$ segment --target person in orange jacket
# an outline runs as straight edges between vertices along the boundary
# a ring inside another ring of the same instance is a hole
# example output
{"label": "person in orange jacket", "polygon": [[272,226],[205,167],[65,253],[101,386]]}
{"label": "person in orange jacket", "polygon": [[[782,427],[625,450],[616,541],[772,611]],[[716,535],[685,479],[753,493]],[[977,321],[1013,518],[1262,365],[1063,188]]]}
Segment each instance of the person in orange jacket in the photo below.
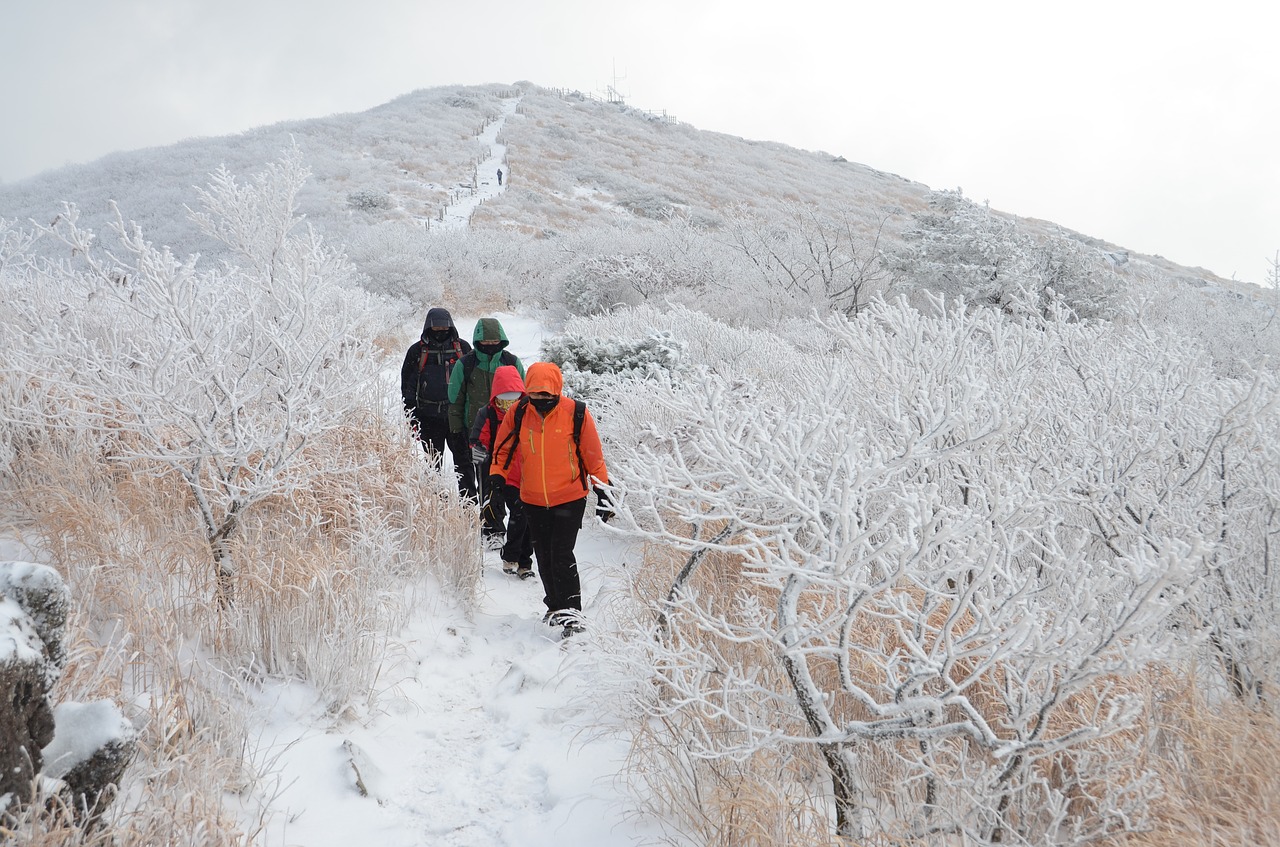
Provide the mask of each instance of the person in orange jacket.
{"label": "person in orange jacket", "polygon": [[589,495],[594,490],[598,501],[596,516],[606,522],[613,514],[603,486],[608,485],[608,476],[598,432],[593,418],[584,404],[580,435],[575,444],[574,433],[577,402],[562,395],[563,375],[554,363],[536,362],[527,369],[525,380],[527,399],[505,416],[497,432],[489,482],[503,486],[513,460],[520,459],[520,494],[545,595],[547,611],[543,621],[563,628],[565,637],[582,631],[581,590],[574,549]]}

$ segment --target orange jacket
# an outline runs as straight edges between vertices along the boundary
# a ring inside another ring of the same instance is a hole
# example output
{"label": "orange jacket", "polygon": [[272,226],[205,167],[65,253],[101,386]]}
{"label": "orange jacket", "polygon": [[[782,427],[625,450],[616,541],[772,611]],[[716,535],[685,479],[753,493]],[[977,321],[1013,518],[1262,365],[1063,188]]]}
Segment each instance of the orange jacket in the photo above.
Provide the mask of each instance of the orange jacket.
{"label": "orange jacket", "polygon": [[579,445],[587,478],[584,486],[583,468],[579,468],[573,438],[574,401],[562,395],[563,377],[559,368],[552,363],[538,362],[530,365],[526,374],[525,384],[527,392],[545,391],[559,396],[558,405],[544,418],[530,405],[524,412],[518,439],[510,437],[515,419],[515,414],[506,414],[499,429],[490,473],[505,477],[504,466],[513,450],[521,465],[520,496],[523,502],[538,506],[554,506],[584,498],[596,483],[609,483],[598,432],[589,410],[585,413]]}

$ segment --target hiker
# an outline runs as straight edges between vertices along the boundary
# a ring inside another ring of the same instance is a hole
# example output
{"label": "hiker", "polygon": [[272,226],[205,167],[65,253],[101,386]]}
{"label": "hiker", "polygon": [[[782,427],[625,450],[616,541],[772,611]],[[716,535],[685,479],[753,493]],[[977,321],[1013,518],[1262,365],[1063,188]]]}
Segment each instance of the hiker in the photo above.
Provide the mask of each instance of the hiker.
{"label": "hiker", "polygon": [[[514,365],[523,378],[524,367],[519,358],[505,349],[509,342],[500,322],[495,318],[483,318],[477,321],[473,333],[474,349],[462,358],[453,370],[448,389],[449,411],[449,430],[465,444],[470,426],[479,411],[491,401],[494,374],[500,365]],[[490,546],[498,546],[505,529],[492,515],[481,512],[485,519],[482,525],[482,533]],[[485,489],[488,477],[488,462],[479,462],[475,466],[476,497],[482,509],[487,501],[488,493]]]}
{"label": "hiker", "polygon": [[[533,549],[519,492],[521,477],[521,461],[516,455],[506,471],[503,484],[485,485],[489,495],[483,509],[492,513],[492,520],[498,525],[506,524],[505,541],[501,549],[502,568],[504,572],[525,579],[533,577]],[[490,401],[477,415],[470,434],[473,456],[477,457],[477,464],[489,462],[499,427],[511,408],[523,397],[525,386],[517,368],[509,365],[501,365],[495,370]]]}
{"label": "hiker", "polygon": [[414,432],[439,470],[446,444],[451,454],[459,493],[465,497],[475,498],[477,485],[465,433],[454,431],[449,418],[449,393],[450,377],[456,363],[471,351],[471,346],[459,337],[448,309],[436,307],[429,310],[419,339],[408,348],[401,372],[401,389],[404,408]]}
{"label": "hiker", "polygon": [[562,396],[563,376],[556,364],[538,361],[530,366],[525,380],[526,399],[519,402],[501,422],[491,463],[489,486],[504,484],[512,466],[520,459],[520,495],[545,595],[546,614],[542,620],[553,626],[562,626],[565,638],[583,631],[580,582],[574,549],[589,495],[593,489],[597,499],[596,517],[606,522],[613,514],[604,486],[609,483],[596,423],[584,403]]}
{"label": "hiker", "polygon": [[497,170],[497,180],[498,186],[502,186],[503,173],[500,167]]}

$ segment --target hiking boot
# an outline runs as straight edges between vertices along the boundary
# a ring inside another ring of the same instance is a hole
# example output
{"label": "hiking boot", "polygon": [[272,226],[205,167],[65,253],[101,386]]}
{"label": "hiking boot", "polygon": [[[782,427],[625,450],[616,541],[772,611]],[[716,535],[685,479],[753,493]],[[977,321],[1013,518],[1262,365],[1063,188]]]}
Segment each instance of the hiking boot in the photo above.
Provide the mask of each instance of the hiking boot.
{"label": "hiking boot", "polygon": [[500,551],[505,544],[505,535],[501,533],[484,534],[483,543],[485,549],[493,551]]}
{"label": "hiking boot", "polygon": [[556,625],[563,627],[562,637],[567,638],[581,633],[585,631],[583,616],[580,611],[573,609],[566,609],[559,612]]}
{"label": "hiking boot", "polygon": [[520,579],[525,580],[532,578],[535,574],[531,566],[520,566],[515,572]]}
{"label": "hiking boot", "polygon": [[502,561],[502,569],[505,574],[518,574],[518,564],[515,562]]}

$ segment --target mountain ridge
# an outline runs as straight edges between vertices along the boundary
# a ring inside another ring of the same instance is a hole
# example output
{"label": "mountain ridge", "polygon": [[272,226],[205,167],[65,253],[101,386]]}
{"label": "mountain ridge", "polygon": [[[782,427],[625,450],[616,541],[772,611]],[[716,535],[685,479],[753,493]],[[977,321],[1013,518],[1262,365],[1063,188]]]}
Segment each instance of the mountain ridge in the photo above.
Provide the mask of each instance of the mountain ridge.
{"label": "mountain ridge", "polygon": [[[582,94],[522,83],[420,88],[368,110],[271,124],[232,135],[192,138],[169,145],[113,153],[86,164],[70,165],[0,186],[0,217],[44,222],[57,213],[64,201],[76,204],[87,227],[100,231],[110,225],[109,199],[117,203],[125,219],[137,222],[149,239],[183,255],[221,256],[221,247],[203,236],[187,219],[185,207],[195,202],[195,191],[221,165],[238,176],[258,171],[295,143],[314,174],[300,201],[300,211],[325,234],[351,244],[377,223],[433,216],[448,204],[450,193],[471,180],[480,157],[474,139],[501,114],[502,101],[519,95],[520,107],[504,129],[510,189],[478,211],[472,222],[477,229],[512,229],[536,237],[554,236],[574,227],[617,223],[620,209],[633,219],[657,219],[677,211],[712,224],[736,207],[755,209],[766,215],[783,200],[859,210],[866,234],[881,228],[890,239],[899,238],[913,215],[925,209],[932,189],[918,181],[821,151],[802,150],[780,142],[748,139],[695,127],[617,102],[603,102]],[[1053,233],[1151,267],[1151,272],[1187,282],[1237,288],[1249,285],[1225,279],[1204,268],[1185,267],[1048,221],[995,211],[1039,234]],[[384,207],[352,208],[352,197],[361,193],[388,199]]]}

